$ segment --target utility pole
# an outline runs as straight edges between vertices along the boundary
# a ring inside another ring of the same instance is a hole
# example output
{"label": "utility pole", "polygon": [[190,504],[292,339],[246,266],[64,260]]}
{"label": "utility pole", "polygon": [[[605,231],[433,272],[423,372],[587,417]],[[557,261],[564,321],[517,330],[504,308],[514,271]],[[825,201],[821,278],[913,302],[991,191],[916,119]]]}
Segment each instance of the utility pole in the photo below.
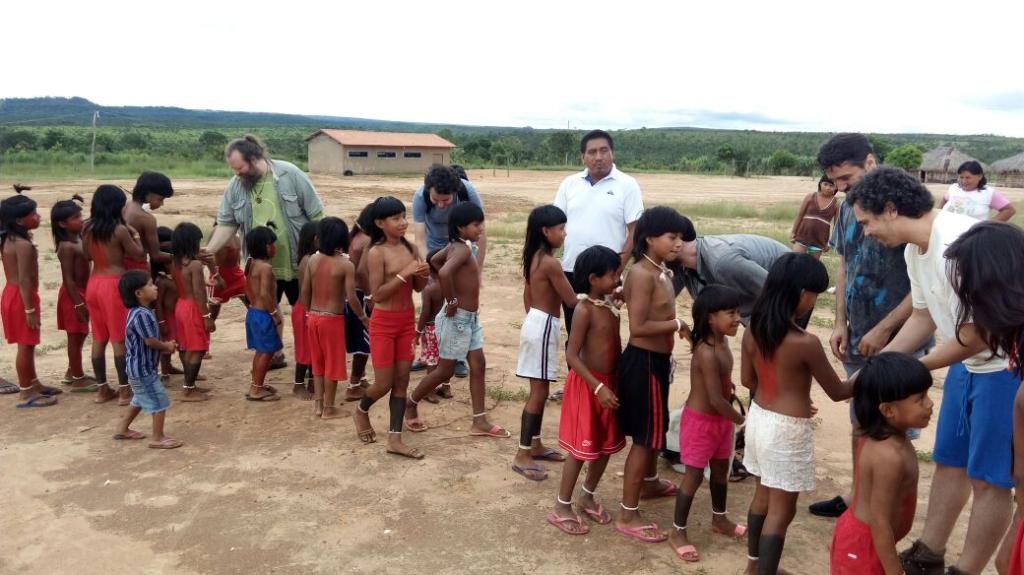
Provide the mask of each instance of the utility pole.
{"label": "utility pole", "polygon": [[91,171],[94,171],[95,152],[96,136],[96,130],[97,122],[99,115],[99,111],[94,111],[92,122],[93,133],[92,136],[92,142],[90,160],[90,167]]}

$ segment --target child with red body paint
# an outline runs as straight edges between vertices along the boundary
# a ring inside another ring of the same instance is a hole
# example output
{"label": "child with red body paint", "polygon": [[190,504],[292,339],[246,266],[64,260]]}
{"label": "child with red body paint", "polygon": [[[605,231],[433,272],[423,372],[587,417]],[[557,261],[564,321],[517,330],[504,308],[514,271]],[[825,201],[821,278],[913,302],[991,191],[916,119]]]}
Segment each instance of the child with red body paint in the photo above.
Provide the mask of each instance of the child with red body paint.
{"label": "child with red body paint", "polygon": [[72,391],[95,391],[97,387],[94,379],[85,375],[82,362],[82,352],[85,340],[89,332],[89,319],[85,301],[85,293],[89,277],[89,263],[83,252],[80,234],[84,224],[81,204],[84,200],[76,194],[72,199],[57,201],[51,209],[51,229],[56,253],[61,267],[62,283],[58,292],[57,309],[57,329],[67,333],[68,368],[65,373],[64,383],[69,384]]}
{"label": "child with red body paint", "polygon": [[299,298],[292,310],[291,321],[293,332],[295,370],[293,388],[293,393],[297,398],[307,401],[315,399],[313,388],[309,384],[314,378],[311,368],[312,361],[309,343],[307,320],[310,284],[302,279],[306,277],[306,271],[310,257],[317,252],[318,230],[318,222],[306,222],[300,230],[298,252],[299,261],[297,278],[300,284]]}
{"label": "child with red body paint", "polygon": [[182,359],[184,378],[182,402],[197,402],[209,399],[208,389],[196,386],[203,359],[210,346],[210,335],[215,329],[215,324],[207,304],[207,290],[204,275],[204,264],[198,259],[203,233],[194,223],[182,222],[174,230],[172,237],[173,264],[171,273],[179,296],[174,309],[174,329],[179,349],[183,352]]}

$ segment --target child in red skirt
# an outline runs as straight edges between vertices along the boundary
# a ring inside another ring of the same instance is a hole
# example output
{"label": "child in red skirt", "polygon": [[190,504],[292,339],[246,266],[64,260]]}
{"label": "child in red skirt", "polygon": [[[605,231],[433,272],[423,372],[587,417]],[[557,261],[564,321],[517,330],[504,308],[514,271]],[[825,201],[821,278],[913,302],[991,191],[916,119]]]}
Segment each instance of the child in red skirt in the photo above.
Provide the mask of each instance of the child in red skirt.
{"label": "child in red skirt", "polygon": [[189,222],[182,222],[175,228],[172,238],[173,263],[172,274],[178,293],[174,316],[176,337],[179,349],[183,352],[184,379],[182,401],[195,402],[209,400],[208,389],[197,387],[196,383],[203,359],[210,346],[210,333],[215,330],[215,325],[208,307],[204,265],[199,259],[200,245],[203,235],[198,226]]}
{"label": "child in red skirt", "polygon": [[214,254],[214,258],[217,271],[213,278],[215,280],[213,293],[209,305],[211,310],[212,318],[216,321],[222,306],[234,297],[246,301],[246,277],[240,263],[241,247],[241,242],[237,234],[233,234],[225,245]]}
{"label": "child in red skirt", "polygon": [[887,352],[871,357],[854,381],[853,404],[856,419],[860,426],[854,466],[853,501],[835,525],[831,548],[831,575],[887,575],[904,573],[904,569],[896,550],[896,544],[907,535],[912,526],[917,502],[918,464],[915,449],[906,435],[907,429],[927,427],[932,414],[934,404],[927,396],[932,383],[931,375],[921,362],[909,355]]}
{"label": "child in red skirt", "polygon": [[[582,535],[590,530],[576,511],[581,511],[593,522],[604,525],[612,522],[612,517],[593,497],[611,455],[625,448],[625,438],[618,424],[616,410],[618,406],[616,374],[618,359],[621,352],[619,310],[604,299],[615,290],[618,280],[619,255],[607,247],[593,245],[578,256],[574,268],[574,287],[580,301],[575,309],[565,357],[570,368],[566,379],[559,430],[559,446],[567,452],[555,508],[547,517],[547,521],[567,534]],[[577,503],[577,509],[573,509],[573,491],[584,463],[588,463],[588,470]]]}
{"label": "child in red skirt", "polygon": [[21,403],[17,404],[18,408],[47,407],[57,403],[55,396],[62,390],[42,385],[37,378],[34,359],[34,350],[40,341],[40,303],[38,291],[38,253],[32,241],[31,230],[39,228],[40,220],[35,201],[25,196],[17,195],[0,201],[0,247],[6,282],[0,303],[0,314],[7,343],[17,345],[16,366]]}
{"label": "child in red skirt", "polygon": [[678,557],[687,562],[699,562],[699,554],[687,536],[688,516],[695,493],[703,481],[703,472],[710,462],[711,474],[712,532],[740,539],[746,532],[745,526],[732,523],[727,516],[726,502],[730,460],[734,450],[734,425],[741,425],[745,418],[731,406],[735,387],[731,378],[734,362],[726,336],[735,336],[739,325],[742,294],[727,286],[712,284],[702,290],[694,303],[692,337],[694,342],[690,392],[682,416],[680,428],[680,461],[686,466],[684,478],[676,497],[674,528],[668,541]]}
{"label": "child in red skirt", "polygon": [[85,292],[89,277],[89,263],[83,252],[80,236],[83,226],[81,196],[74,195],[72,199],[57,201],[51,209],[51,230],[62,275],[62,283],[58,293],[57,308],[57,329],[67,333],[68,368],[65,374],[64,383],[69,384],[72,391],[95,391],[98,387],[93,379],[84,374],[82,359],[82,350],[89,331],[89,320],[85,300]]}
{"label": "child in red skirt", "polygon": [[310,368],[312,362],[309,344],[307,320],[308,306],[303,302],[309,302],[310,285],[306,278],[306,272],[310,257],[318,250],[318,222],[306,222],[300,230],[298,249],[299,264],[297,276],[300,282],[300,291],[298,300],[293,307],[291,315],[291,321],[293,332],[295,371],[293,389],[293,394],[300,399],[307,401],[314,399],[313,388],[306,382],[314,377]]}
{"label": "child in red skirt", "polygon": [[[348,378],[345,351],[346,319],[344,312],[346,303],[354,309],[360,309],[355,293],[354,267],[345,254],[348,244],[348,228],[341,219],[334,217],[324,217],[318,224],[319,233],[318,252],[308,257],[308,262],[300,277],[303,288],[300,292],[300,301],[308,312],[308,349],[314,381],[314,414],[324,419],[337,418],[346,415],[335,405],[338,382],[344,382]],[[356,319],[364,324],[368,323],[368,318],[363,312]]]}

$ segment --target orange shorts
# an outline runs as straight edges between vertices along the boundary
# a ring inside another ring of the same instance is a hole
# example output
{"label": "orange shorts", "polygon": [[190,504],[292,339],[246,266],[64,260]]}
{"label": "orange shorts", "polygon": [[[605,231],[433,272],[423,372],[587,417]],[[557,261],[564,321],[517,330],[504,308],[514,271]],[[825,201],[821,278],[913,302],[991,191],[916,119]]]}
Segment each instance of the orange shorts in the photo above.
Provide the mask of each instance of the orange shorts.
{"label": "orange shorts", "polygon": [[102,275],[90,277],[86,292],[86,302],[90,317],[90,327],[95,341],[121,343],[125,342],[125,329],[128,313],[120,297],[118,285],[121,276]]}
{"label": "orange shorts", "polygon": [[8,343],[21,345],[32,346],[38,345],[40,341],[40,330],[34,330],[29,327],[25,309],[34,309],[38,315],[40,307],[40,300],[37,292],[32,293],[32,303],[28,306],[24,305],[18,285],[8,284],[4,287],[0,301],[0,315],[5,336]]}
{"label": "orange shorts", "polygon": [[414,345],[416,337],[415,320],[415,309],[397,311],[374,308],[370,321],[369,331],[370,335],[370,354],[374,368],[387,368],[399,361],[412,363],[414,357]]}
{"label": "orange shorts", "polygon": [[175,336],[181,350],[194,352],[210,350],[210,334],[206,331],[205,322],[198,305],[194,300],[179,298],[175,306]]}
{"label": "orange shorts", "polygon": [[308,333],[308,345],[311,358],[312,375],[335,381],[348,379],[345,340],[345,319],[343,315],[324,314],[316,312],[310,312],[307,319]]}
{"label": "orange shorts", "polygon": [[291,322],[293,331],[294,349],[294,359],[297,364],[311,365],[311,358],[306,314],[307,315],[306,309],[302,303],[298,302],[292,307],[291,318]]}
{"label": "orange shorts", "polygon": [[224,289],[216,288],[213,293],[213,297],[217,298],[222,303],[226,303],[229,299],[245,295],[246,281],[244,272],[240,266],[226,266],[218,268],[218,272],[225,283]]}
{"label": "orange shorts", "polygon": [[[83,322],[79,320],[76,312],[74,302],[71,298],[67,289],[63,285],[59,288],[57,306],[57,328],[70,334],[89,334],[89,326],[88,322]],[[85,301],[85,292],[80,289],[79,294],[83,302]]]}

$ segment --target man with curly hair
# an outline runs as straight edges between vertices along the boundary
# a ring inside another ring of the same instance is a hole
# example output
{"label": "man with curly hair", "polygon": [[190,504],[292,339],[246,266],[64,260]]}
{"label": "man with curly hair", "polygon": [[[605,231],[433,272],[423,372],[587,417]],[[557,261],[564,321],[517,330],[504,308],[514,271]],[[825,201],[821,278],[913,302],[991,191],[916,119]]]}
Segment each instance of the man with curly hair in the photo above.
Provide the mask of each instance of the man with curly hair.
{"label": "man with curly hair", "polygon": [[913,312],[884,351],[911,352],[938,329],[943,341],[920,360],[930,370],[950,366],[944,383],[933,457],[937,467],[932,480],[925,526],[920,539],[900,555],[907,573],[936,573],[943,568],[945,547],[958,518],[969,497],[973,496],[971,516],[960,560],[945,573],[980,574],[1005,535],[1012,511],[1012,443],[1013,403],[1020,380],[1009,370],[1005,353],[993,354],[970,322],[957,327],[959,304],[947,271],[945,248],[978,221],[966,216],[935,209],[932,193],[912,175],[899,168],[880,167],[861,178],[846,197],[866,235],[889,247],[906,242],[905,257],[910,282]]}

